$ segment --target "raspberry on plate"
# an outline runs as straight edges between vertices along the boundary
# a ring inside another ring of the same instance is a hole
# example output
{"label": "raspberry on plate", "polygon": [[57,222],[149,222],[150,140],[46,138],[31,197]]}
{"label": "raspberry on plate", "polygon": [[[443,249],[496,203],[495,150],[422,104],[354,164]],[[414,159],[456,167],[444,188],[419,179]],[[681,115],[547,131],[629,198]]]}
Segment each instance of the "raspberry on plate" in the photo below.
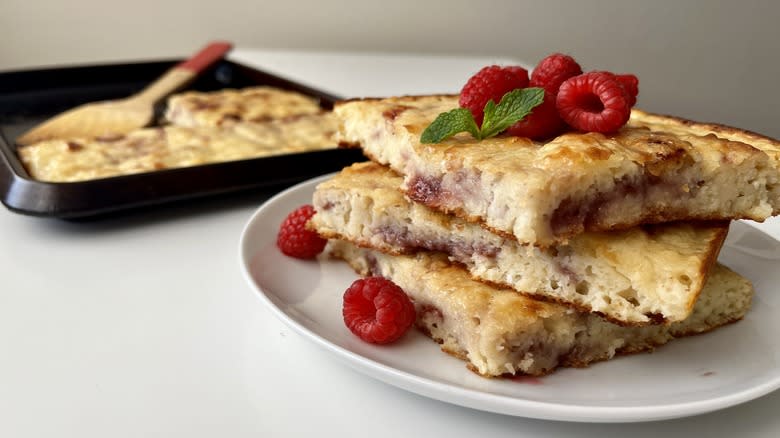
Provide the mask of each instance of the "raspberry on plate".
{"label": "raspberry on plate", "polygon": [[469,79],[460,92],[459,106],[470,110],[478,126],[482,124],[484,108],[488,101],[493,100],[497,105],[506,93],[515,89],[527,87],[529,83],[528,72],[524,68],[517,66],[504,66],[492,65],[483,68]]}
{"label": "raspberry on plate", "polygon": [[603,72],[591,72],[570,78],[562,83],[557,96],[556,105],[561,118],[572,127],[583,132],[594,132],[607,133],[616,131],[626,123],[630,116],[630,98],[624,87],[614,74]]}
{"label": "raspberry on plate", "polygon": [[314,215],[315,211],[313,205],[303,205],[288,215],[281,224],[277,238],[277,247],[285,254],[292,257],[303,259],[310,259],[315,257],[322,252],[327,242],[327,240],[319,236],[315,231],[307,229],[306,225],[310,218]]}
{"label": "raspberry on plate", "polygon": [[350,330],[361,339],[367,342],[378,344],[385,344],[390,343],[398,339],[411,327],[415,320],[415,309],[410,299],[402,289],[391,281],[381,277],[369,277],[356,280],[344,293],[343,302],[343,314],[344,322]]}
{"label": "raspberry on plate", "polygon": [[566,80],[572,77],[582,74],[582,70],[579,64],[570,56],[558,53],[556,53],[546,57],[540,61],[531,73],[530,82],[530,86],[535,87],[541,87],[551,94],[557,94],[561,84]]}
{"label": "raspberry on plate", "polygon": [[526,137],[535,140],[541,140],[553,137],[561,133],[566,129],[566,125],[559,115],[556,105],[556,96],[545,90],[545,95],[543,103],[533,109],[531,113],[524,118],[507,129],[506,133],[512,136]]}

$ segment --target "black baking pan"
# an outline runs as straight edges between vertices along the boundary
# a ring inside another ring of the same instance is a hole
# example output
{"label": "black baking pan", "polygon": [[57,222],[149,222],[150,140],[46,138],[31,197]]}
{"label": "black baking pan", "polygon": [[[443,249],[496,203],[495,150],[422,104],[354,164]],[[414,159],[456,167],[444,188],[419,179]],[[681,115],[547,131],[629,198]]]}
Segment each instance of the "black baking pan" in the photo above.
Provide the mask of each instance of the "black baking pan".
{"label": "black baking pan", "polygon": [[[334,149],[225,162],[98,179],[80,182],[56,183],[38,181],[30,177],[16,154],[14,139],[32,127],[65,110],[87,102],[125,97],[143,88],[182,60],[58,68],[0,73],[0,196],[3,204],[12,211],[23,214],[67,219],[96,216],[127,209],[257,188],[280,187],[340,169],[349,164],[364,159],[358,150]],[[203,73],[185,89],[205,91],[260,85],[268,85],[300,92],[318,98],[323,109],[331,109],[337,97],[266,72],[226,60]],[[156,108],[160,116],[164,110],[163,103]]]}

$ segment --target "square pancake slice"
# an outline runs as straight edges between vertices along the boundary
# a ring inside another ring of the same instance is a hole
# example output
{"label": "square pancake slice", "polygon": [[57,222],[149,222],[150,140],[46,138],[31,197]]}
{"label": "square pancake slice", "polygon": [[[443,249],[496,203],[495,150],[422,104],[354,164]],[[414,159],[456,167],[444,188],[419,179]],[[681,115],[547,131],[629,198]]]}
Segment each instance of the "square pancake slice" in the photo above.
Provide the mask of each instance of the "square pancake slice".
{"label": "square pancake slice", "polygon": [[313,198],[316,213],[310,223],[321,235],[396,254],[410,254],[420,250],[446,252],[451,260],[463,265],[474,278],[488,283],[505,286],[527,295],[569,305],[583,311],[595,312],[616,323],[627,325],[643,325],[684,320],[691,314],[710,269],[717,257],[728,230],[728,222],[686,223],[682,222],[643,226],[612,232],[587,232],[571,238],[568,244],[544,248],[520,244],[514,239],[492,232],[479,224],[439,212],[412,201],[398,189],[402,178],[387,168],[372,162],[353,164],[316,188]]}
{"label": "square pancake slice", "polygon": [[404,177],[403,188],[410,197],[429,206],[474,221],[481,221],[498,232],[513,236],[520,242],[543,246],[558,244],[584,231],[602,231],[631,228],[640,224],[684,220],[765,219],[780,212],[780,142],[737,129],[699,123],[632,110],[630,121],[615,134],[569,132],[545,142],[535,142],[523,137],[500,136],[477,141],[468,133],[461,133],[438,144],[421,144],[420,137],[426,127],[440,114],[458,107],[457,95],[434,95],[355,100],[338,103],[334,110],[340,121],[339,138],[343,145],[360,146],[373,161],[389,166]]}
{"label": "square pancake slice", "polygon": [[296,92],[268,86],[256,86],[237,89],[224,89],[210,92],[196,91],[183,92],[172,96],[168,99],[165,117],[172,125],[193,127],[219,127],[241,122],[264,122],[298,116],[317,114],[323,112],[318,99]]}
{"label": "square pancake slice", "polygon": [[395,256],[357,247],[344,241],[331,241],[329,250],[332,255],[344,259],[360,274],[386,277],[400,286],[414,302],[418,327],[442,346],[442,350],[466,361],[469,368],[482,376],[545,375],[560,367],[583,367],[598,361],[608,360],[616,355],[649,351],[676,338],[706,332],[742,318],[750,307],[753,290],[749,282],[720,264],[716,266],[691,315],[686,320],[669,325],[641,327],[626,327],[612,324],[592,314],[576,312],[569,308],[528,298],[510,291],[472,280],[465,270],[450,263],[444,256],[421,252],[412,256]]}

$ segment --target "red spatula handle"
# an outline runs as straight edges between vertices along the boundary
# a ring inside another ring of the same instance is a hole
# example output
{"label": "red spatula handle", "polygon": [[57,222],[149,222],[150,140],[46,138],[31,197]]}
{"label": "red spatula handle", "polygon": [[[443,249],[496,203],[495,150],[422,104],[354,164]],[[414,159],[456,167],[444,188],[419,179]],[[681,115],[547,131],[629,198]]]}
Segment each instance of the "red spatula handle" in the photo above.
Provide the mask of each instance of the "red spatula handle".
{"label": "red spatula handle", "polygon": [[201,72],[221,59],[232,49],[232,43],[221,41],[213,41],[189,59],[178,64],[175,68],[189,70],[195,73]]}
{"label": "red spatula handle", "polygon": [[175,91],[180,89],[195,79],[197,75],[223,58],[226,53],[233,47],[231,43],[218,41],[209,44],[191,58],[178,64],[169,70],[139,93],[134,97],[139,101],[147,103],[154,103]]}

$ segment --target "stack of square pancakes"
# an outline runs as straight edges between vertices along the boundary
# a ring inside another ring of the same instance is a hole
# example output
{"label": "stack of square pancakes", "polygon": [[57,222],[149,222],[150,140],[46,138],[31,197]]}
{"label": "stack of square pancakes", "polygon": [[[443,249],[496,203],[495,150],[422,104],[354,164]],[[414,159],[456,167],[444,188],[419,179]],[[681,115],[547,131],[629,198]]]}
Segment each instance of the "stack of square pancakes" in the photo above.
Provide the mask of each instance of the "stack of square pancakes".
{"label": "stack of square pancakes", "polygon": [[310,224],[329,241],[329,253],[348,262],[359,274],[384,276],[399,285],[416,304],[417,326],[442,346],[443,350],[467,361],[469,368],[483,376],[544,375],[561,366],[583,366],[621,354],[651,350],[675,338],[705,332],[741,319],[749,308],[753,291],[750,282],[716,261],[731,219],[762,220],[780,212],[780,143],[769,138],[723,126],[697,123],[633,110],[629,123],[613,135],[570,132],[544,143],[507,135],[479,141],[463,133],[437,144],[420,144],[420,134],[439,114],[457,107],[457,96],[441,95],[345,101],[335,107],[343,144],[360,147],[372,161],[354,165],[317,187],[312,201],[317,211]]}

